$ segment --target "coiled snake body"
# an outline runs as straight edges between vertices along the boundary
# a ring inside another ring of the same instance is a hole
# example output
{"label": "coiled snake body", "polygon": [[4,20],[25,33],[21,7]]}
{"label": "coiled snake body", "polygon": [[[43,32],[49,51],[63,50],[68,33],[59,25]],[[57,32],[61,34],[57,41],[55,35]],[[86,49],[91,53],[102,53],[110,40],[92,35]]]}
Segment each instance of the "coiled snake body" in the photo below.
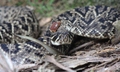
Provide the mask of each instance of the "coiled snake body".
{"label": "coiled snake body", "polygon": [[[38,39],[43,42],[50,46],[54,45],[58,46],[56,48],[60,45],[70,45],[73,40],[75,35],[83,36],[85,37],[103,39],[107,38],[111,39],[115,36],[116,30],[115,26],[113,26],[113,23],[118,20],[120,19],[120,15],[119,11],[114,8],[109,7],[105,6],[88,6],[86,7],[76,8],[72,10],[68,11],[65,12],[61,14],[50,23],[52,24],[48,28],[43,37],[39,37]],[[26,35],[34,37],[36,36],[37,37],[39,33],[38,23],[34,15],[31,10],[25,7],[0,7],[1,12],[0,13],[1,20],[0,25],[0,33],[1,43],[5,43],[3,44],[1,44],[0,49],[2,51],[5,53],[9,54],[10,53],[11,58],[14,63],[20,64],[32,62],[36,62],[40,60],[40,59],[43,55],[48,53],[42,46],[31,41],[28,41],[24,43],[20,43],[23,42],[22,39],[15,37],[12,33],[23,35]],[[12,42],[11,39],[15,41],[12,43],[18,43],[13,45],[11,44],[4,44],[6,43],[10,43]],[[62,48],[66,48],[66,49],[68,48],[64,47]],[[64,52],[64,49],[63,50]]]}

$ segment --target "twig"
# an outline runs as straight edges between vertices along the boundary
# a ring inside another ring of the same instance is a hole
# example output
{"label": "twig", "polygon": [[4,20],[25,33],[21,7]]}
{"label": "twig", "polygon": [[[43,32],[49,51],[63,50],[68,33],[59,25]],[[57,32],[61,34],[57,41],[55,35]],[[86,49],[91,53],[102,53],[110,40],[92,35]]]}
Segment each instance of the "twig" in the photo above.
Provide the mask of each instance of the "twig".
{"label": "twig", "polygon": [[89,46],[94,44],[94,41],[90,41],[90,42],[85,43],[71,50],[69,53],[72,53],[84,47]]}

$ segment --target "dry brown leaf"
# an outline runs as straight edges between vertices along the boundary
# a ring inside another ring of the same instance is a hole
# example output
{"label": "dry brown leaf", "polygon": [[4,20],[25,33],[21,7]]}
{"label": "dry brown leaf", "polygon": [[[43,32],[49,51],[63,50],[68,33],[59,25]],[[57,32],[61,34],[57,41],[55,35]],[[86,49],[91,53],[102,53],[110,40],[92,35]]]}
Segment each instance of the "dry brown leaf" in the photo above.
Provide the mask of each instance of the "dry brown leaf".
{"label": "dry brown leaf", "polygon": [[43,26],[49,22],[50,22],[52,18],[50,17],[46,17],[48,18],[43,18],[39,21],[39,25],[42,26]]}
{"label": "dry brown leaf", "polygon": [[45,58],[45,60],[52,63],[60,68],[69,72],[77,72],[69,68],[64,66],[56,61],[53,56],[50,56],[46,55]]}
{"label": "dry brown leaf", "polygon": [[[120,62],[118,62],[112,66],[108,67],[105,68],[105,67],[98,68],[97,72],[119,72],[120,70]],[[116,71],[117,70],[119,71]]]}
{"label": "dry brown leaf", "polygon": [[24,64],[22,65],[15,65],[17,66],[13,67],[19,71],[24,69],[31,68],[37,66],[36,64]]}
{"label": "dry brown leaf", "polygon": [[74,56],[76,57],[72,56],[70,57],[72,58],[67,57],[63,59],[63,58],[60,60],[59,61],[60,63],[67,67],[71,68],[75,68],[82,65],[85,65],[87,63],[92,62],[96,63],[95,62],[97,63],[98,62],[105,62],[113,60],[113,58],[104,58],[100,57],[88,56]]}

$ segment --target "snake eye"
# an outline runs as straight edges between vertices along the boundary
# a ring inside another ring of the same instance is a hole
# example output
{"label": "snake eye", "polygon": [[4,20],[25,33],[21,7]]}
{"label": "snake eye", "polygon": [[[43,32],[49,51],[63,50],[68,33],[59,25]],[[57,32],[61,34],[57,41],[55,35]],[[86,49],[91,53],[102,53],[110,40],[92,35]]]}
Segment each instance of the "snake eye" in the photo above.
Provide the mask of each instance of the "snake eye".
{"label": "snake eye", "polygon": [[53,22],[50,28],[50,29],[52,32],[56,32],[60,26],[61,24],[61,22],[59,21],[57,22]]}

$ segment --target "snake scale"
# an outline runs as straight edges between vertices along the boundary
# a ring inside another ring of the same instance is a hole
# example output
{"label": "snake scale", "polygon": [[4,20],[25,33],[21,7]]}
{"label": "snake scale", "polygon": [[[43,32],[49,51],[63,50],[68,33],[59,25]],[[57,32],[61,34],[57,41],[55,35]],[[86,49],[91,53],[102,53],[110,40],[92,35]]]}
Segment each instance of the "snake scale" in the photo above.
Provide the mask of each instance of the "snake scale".
{"label": "snake scale", "polygon": [[[39,37],[39,33],[40,31],[37,20],[33,12],[33,11],[26,7],[9,7],[5,6],[7,7],[0,7],[0,19],[1,17],[0,24],[0,42],[1,42],[0,46],[0,50],[5,53],[10,54],[11,58],[11,59],[15,64],[32,63],[38,62],[42,56],[49,53],[47,50],[40,45],[31,41],[28,41],[15,36],[14,35],[14,34],[25,35],[30,36],[36,38],[46,44],[55,48],[56,48],[65,53],[69,50],[70,45],[74,39],[74,35],[78,35],[91,38],[97,38],[102,39],[107,38],[112,39],[110,38],[114,37],[116,29],[113,25],[113,21],[114,22],[120,19],[120,15],[119,11],[114,8],[113,8],[106,6],[93,6],[79,7],[69,11],[67,11],[61,14],[54,19],[52,21],[50,25],[45,32],[43,36]],[[9,43],[16,43],[14,44],[7,44]]]}

